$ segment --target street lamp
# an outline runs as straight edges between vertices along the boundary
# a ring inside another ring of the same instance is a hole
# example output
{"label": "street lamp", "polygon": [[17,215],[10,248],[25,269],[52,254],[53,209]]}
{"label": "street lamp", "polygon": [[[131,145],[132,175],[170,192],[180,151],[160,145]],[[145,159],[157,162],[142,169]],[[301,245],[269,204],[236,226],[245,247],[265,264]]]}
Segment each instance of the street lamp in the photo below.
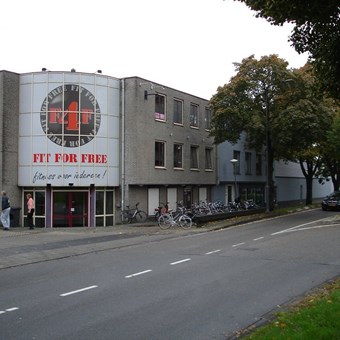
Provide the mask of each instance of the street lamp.
{"label": "street lamp", "polygon": [[270,172],[269,151],[269,111],[268,94],[268,90],[267,85],[264,90],[265,100],[265,125],[266,145],[266,178],[265,191],[266,209],[267,214],[270,210]]}
{"label": "street lamp", "polygon": [[236,176],[236,165],[238,161],[239,160],[234,158],[230,160],[230,164],[231,162],[233,166],[234,178],[235,195],[235,200],[234,198],[235,202],[238,197],[238,192]]}

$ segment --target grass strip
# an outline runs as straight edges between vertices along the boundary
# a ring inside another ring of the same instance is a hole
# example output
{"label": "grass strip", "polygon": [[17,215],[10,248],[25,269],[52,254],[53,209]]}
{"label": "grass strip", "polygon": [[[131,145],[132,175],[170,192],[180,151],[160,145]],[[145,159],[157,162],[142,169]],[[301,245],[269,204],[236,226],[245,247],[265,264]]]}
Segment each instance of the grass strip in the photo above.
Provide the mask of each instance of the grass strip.
{"label": "grass strip", "polygon": [[340,340],[340,277],[318,288],[306,297],[292,304],[284,311],[277,313],[272,321],[263,326],[256,329],[249,335],[249,328],[246,332],[248,335],[244,337],[240,334],[241,338],[256,340],[277,339],[302,340],[306,339],[321,340]]}

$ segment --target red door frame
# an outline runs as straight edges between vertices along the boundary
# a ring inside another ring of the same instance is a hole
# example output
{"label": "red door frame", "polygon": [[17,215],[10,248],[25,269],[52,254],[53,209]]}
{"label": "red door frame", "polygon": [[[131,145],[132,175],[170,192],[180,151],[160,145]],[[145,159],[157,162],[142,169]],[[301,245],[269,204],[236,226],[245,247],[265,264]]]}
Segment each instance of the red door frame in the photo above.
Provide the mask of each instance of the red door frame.
{"label": "red door frame", "polygon": [[[85,216],[85,226],[89,225],[88,224],[88,192],[82,191],[57,191],[59,192],[54,192],[53,195],[57,193],[60,193],[67,194],[66,196],[67,202],[66,206],[68,211],[64,214],[58,213],[60,214],[55,214],[53,208],[53,222],[55,218],[65,218],[66,216],[67,227],[73,227],[73,220],[77,218],[84,218]],[[81,214],[74,214],[72,210],[73,208],[73,202],[72,197],[73,199],[74,194],[78,194],[80,193],[84,194],[85,202],[85,211]]]}

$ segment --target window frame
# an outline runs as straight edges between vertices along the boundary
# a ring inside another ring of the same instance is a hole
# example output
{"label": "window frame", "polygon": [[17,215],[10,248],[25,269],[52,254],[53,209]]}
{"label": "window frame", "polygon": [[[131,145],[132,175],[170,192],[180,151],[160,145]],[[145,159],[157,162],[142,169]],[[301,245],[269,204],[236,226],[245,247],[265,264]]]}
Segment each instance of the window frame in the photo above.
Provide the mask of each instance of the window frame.
{"label": "window frame", "polygon": [[[199,170],[199,146],[197,145],[190,145],[190,169],[193,170]],[[192,157],[195,156],[194,158]],[[194,164],[195,163],[197,164]]]}
{"label": "window frame", "polygon": [[[155,143],[155,151],[154,158],[155,156],[154,163],[155,168],[166,168],[166,142],[161,140],[156,140]],[[157,145],[161,145],[163,146],[163,150],[157,150]],[[164,154],[159,156],[161,157],[156,157],[159,155],[157,155],[158,151],[160,154],[161,152]],[[161,163],[161,158],[163,158],[163,159]],[[160,162],[160,164],[157,164],[157,162]]]}
{"label": "window frame", "polygon": [[[155,96],[155,111],[154,116],[155,120],[160,121],[166,121],[166,96],[162,94],[158,93],[156,93]],[[163,100],[162,102],[158,101],[160,100],[161,97]]]}
{"label": "window frame", "polygon": [[233,166],[234,172],[234,174],[239,175],[240,175],[241,164],[240,157],[241,152],[237,150],[234,150],[233,153],[233,158],[238,160],[234,164],[234,168]]}
{"label": "window frame", "polygon": [[205,150],[205,170],[213,170],[213,156],[212,158],[213,152],[213,148],[209,147],[206,147]]}
{"label": "window frame", "polygon": [[[173,104],[174,102],[173,109],[173,123],[176,125],[183,125],[183,112],[184,104],[183,100],[182,100],[175,98],[174,99]],[[180,116],[180,121],[177,120],[178,116]],[[179,111],[178,109],[180,106],[180,112],[177,111]]]}
{"label": "window frame", "polygon": [[[174,169],[183,169],[183,143],[174,143],[173,146],[173,165]],[[180,152],[180,156],[179,154],[180,159],[177,165],[176,160],[176,147],[179,147]]]}
{"label": "window frame", "polygon": [[251,175],[252,173],[252,153],[248,151],[246,151],[245,154],[245,174],[247,175]]}
{"label": "window frame", "polygon": [[190,127],[193,128],[199,128],[199,105],[194,103],[190,103],[190,118],[189,116],[190,122]]}
{"label": "window frame", "polygon": [[262,176],[263,172],[262,161],[262,154],[258,153],[256,155],[256,175],[258,176]]}
{"label": "window frame", "polygon": [[205,124],[205,130],[210,131],[211,129],[211,111],[207,106],[205,109],[205,118],[204,116]]}

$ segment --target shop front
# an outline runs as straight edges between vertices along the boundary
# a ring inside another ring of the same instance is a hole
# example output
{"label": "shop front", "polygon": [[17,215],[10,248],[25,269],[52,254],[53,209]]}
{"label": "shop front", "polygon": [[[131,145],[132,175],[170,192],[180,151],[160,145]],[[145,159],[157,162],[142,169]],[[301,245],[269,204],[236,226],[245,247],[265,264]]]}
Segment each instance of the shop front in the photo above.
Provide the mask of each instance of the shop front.
{"label": "shop front", "polygon": [[[39,226],[48,227],[82,227],[107,225],[111,218],[105,219],[112,209],[114,188],[119,186],[119,148],[120,128],[119,113],[120,83],[118,79],[96,74],[60,72],[39,72],[20,75],[19,136],[19,151],[18,182],[24,193],[32,192],[38,206],[35,218]],[[42,210],[41,201],[42,195],[45,200]],[[100,198],[106,201],[107,197],[109,201],[99,202]]]}
{"label": "shop front", "polygon": [[52,225],[55,227],[85,227],[89,226],[88,213],[88,204],[89,200],[87,191],[57,191],[53,193],[53,202],[52,209],[53,213],[52,218]]}

